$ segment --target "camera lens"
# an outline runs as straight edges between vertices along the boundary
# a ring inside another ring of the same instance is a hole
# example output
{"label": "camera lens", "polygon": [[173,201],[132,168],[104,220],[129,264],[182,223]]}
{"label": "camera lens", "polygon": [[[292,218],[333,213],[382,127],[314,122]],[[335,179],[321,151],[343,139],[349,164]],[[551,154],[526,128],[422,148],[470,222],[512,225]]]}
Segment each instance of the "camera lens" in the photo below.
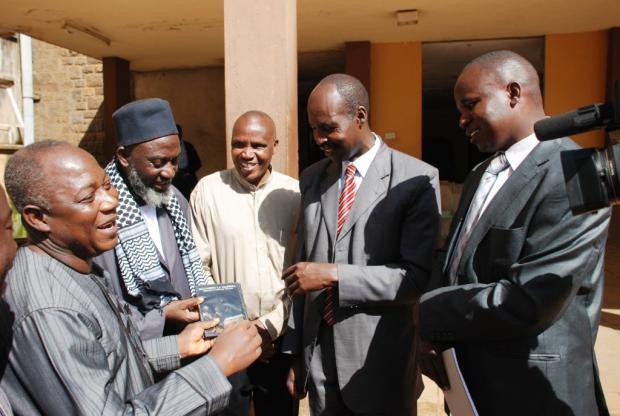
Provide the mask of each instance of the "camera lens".
{"label": "camera lens", "polygon": [[603,180],[608,192],[609,204],[614,205],[620,203],[620,144],[614,144],[600,152],[605,154],[605,160],[604,167],[605,177]]}
{"label": "camera lens", "polygon": [[561,157],[569,202],[571,210],[575,215],[599,209],[620,203],[620,144],[616,144],[605,149],[581,149],[561,152]]}

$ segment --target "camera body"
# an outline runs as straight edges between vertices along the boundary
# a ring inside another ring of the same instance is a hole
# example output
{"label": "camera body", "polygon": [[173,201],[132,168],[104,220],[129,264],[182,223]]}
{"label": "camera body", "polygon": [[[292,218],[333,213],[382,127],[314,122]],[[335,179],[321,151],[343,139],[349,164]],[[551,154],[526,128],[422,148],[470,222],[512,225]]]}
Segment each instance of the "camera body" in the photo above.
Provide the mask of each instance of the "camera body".
{"label": "camera body", "polygon": [[564,137],[604,127],[607,133],[606,140],[608,145],[602,149],[581,149],[561,152],[562,165],[571,211],[576,215],[606,207],[620,203],[620,81],[615,81],[614,89],[615,93],[613,103],[595,104],[580,108],[574,111],[543,119],[535,123],[534,127],[537,137],[541,140],[547,140]]}

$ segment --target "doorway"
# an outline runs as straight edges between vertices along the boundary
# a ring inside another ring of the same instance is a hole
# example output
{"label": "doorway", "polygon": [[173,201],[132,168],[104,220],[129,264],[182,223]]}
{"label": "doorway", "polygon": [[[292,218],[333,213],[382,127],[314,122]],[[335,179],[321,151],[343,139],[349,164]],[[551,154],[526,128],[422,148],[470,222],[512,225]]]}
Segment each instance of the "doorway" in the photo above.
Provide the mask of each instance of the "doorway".
{"label": "doorway", "polygon": [[312,135],[312,131],[309,125],[307,115],[307,102],[311,92],[321,79],[330,74],[337,73],[343,73],[345,69],[345,52],[343,48],[339,50],[334,50],[314,52],[306,52],[298,54],[298,139],[299,175],[307,167],[316,162],[324,158],[324,154],[315,143]]}
{"label": "doorway", "polygon": [[470,170],[488,156],[479,152],[475,146],[469,143],[458,124],[459,114],[455,106],[453,95],[454,84],[463,67],[473,59],[485,53],[495,50],[511,50],[523,56],[533,64],[542,80],[544,72],[544,37],[524,38],[424,43],[422,47],[423,77],[423,131],[422,148],[423,159],[439,169],[441,180],[458,183],[463,183]]}

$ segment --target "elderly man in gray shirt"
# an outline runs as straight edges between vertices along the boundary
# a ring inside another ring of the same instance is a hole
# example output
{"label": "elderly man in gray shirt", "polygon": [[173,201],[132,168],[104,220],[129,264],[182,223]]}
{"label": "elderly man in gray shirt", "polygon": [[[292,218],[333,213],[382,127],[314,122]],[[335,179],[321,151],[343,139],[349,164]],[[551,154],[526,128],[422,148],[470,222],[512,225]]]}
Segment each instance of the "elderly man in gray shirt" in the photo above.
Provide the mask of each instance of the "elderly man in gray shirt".
{"label": "elderly man in gray shirt", "polygon": [[[7,278],[6,301],[10,310],[2,314],[0,323],[5,330],[0,341],[0,350],[8,352],[8,362],[0,382],[16,414],[40,415],[97,414],[151,414],[174,415],[216,413],[227,405],[231,387],[226,377],[248,366],[260,355],[260,338],[254,326],[246,321],[229,328],[215,341],[204,340],[204,330],[214,326],[216,321],[191,323],[177,336],[158,338],[142,342],[125,304],[109,291],[105,272],[91,262],[92,257],[113,247],[117,242],[116,209],[118,205],[117,192],[111,185],[110,180],[91,155],[80,149],[61,142],[40,142],[22,149],[13,156],[6,168],[5,183],[28,231],[30,243],[19,250]],[[200,357],[186,366],[179,369],[181,358]],[[160,382],[154,384],[154,373],[162,377],[167,374]]]}

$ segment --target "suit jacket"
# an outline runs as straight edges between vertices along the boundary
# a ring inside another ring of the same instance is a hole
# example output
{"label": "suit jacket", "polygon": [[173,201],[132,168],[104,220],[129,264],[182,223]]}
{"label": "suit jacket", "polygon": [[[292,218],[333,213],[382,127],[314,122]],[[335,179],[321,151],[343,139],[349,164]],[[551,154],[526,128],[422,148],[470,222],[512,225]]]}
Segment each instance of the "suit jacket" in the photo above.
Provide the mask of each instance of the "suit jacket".
{"label": "suit jacket", "polygon": [[[179,369],[180,363],[176,335],[141,342],[126,308],[107,290],[102,270],[95,267],[92,274],[81,274],[45,254],[35,253],[26,247],[19,250],[7,278],[6,302],[0,315],[0,350],[3,354],[1,370],[1,387],[7,394],[16,415],[112,415],[145,414],[154,415],[213,414],[227,406],[231,387],[216,363],[209,356],[204,356]],[[175,369],[158,383],[153,384],[153,373],[163,375]]]}
{"label": "suit jacket", "polygon": [[594,354],[594,345],[599,319],[603,286],[603,258],[610,213],[609,208],[577,216],[570,212],[560,158],[560,151],[578,148],[571,140],[565,139],[539,143],[509,178],[490,203],[472,232],[459,263],[455,282],[447,276],[459,231],[488,160],[475,169],[465,183],[460,204],[452,223],[442,277],[444,287],[425,294],[420,302],[420,334],[425,340],[455,345],[465,380],[481,415],[586,415],[605,414],[606,408],[599,383]]}
{"label": "suit jacket", "polygon": [[[94,262],[109,273],[110,280],[109,285],[116,295],[125,301],[140,332],[142,339],[150,339],[170,334],[176,334],[182,329],[181,325],[170,323],[166,326],[165,317],[159,309],[153,309],[145,313],[141,312],[135,299],[127,293],[119,268],[115,250],[111,249],[94,258]],[[157,208],[157,215],[163,249],[166,257],[165,260],[157,250],[161,266],[166,274],[165,278],[169,280],[174,290],[183,298],[190,298],[191,294],[181,256],[177,245],[172,222],[165,209]],[[188,202],[185,198],[177,189],[173,187],[176,196],[191,230],[191,216]]]}
{"label": "suit jacket", "polygon": [[[438,171],[433,167],[382,144],[360,186],[348,218],[339,236],[335,239],[339,194],[338,183],[341,166],[325,158],[308,168],[301,174],[302,210],[299,233],[300,261],[336,263],[339,281],[334,288],[335,320],[333,331],[336,363],[341,394],[347,406],[355,412],[396,414],[406,409],[415,409],[415,381],[417,376],[412,308],[428,281],[431,257],[438,230],[438,203],[433,183],[438,190]],[[295,299],[283,345],[283,351],[299,355],[298,390],[305,389],[309,367],[321,320],[325,291],[316,291]]]}

